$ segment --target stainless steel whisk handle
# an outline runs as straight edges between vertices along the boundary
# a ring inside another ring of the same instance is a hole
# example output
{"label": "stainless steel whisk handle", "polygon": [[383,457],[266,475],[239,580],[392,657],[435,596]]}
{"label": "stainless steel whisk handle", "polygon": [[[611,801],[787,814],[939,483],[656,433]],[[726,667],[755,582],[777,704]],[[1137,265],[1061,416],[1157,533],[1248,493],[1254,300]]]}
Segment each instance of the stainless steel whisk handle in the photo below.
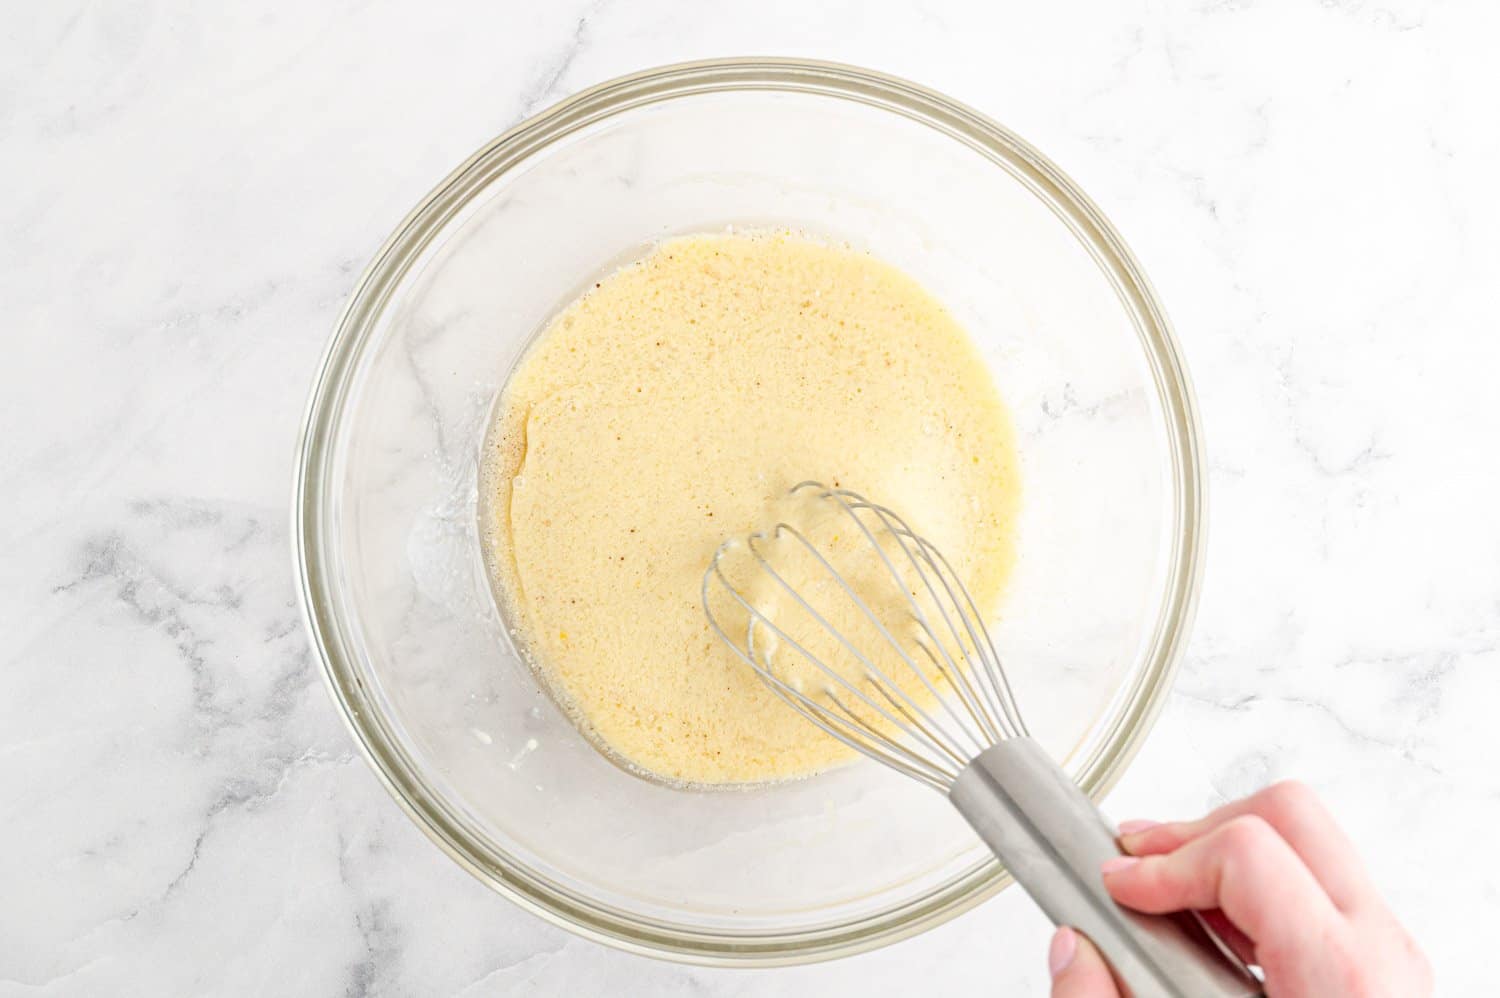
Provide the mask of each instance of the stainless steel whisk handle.
{"label": "stainless steel whisk handle", "polygon": [[1097,945],[1130,998],[1255,998],[1264,994],[1261,983],[1196,916],[1157,916],[1141,914],[1116,904],[1104,888],[1099,866],[1120,852],[1112,825],[1034,740],[1018,737],[996,744],[972,760],[959,774],[950,791],[950,800],[1055,924],[1073,926]]}

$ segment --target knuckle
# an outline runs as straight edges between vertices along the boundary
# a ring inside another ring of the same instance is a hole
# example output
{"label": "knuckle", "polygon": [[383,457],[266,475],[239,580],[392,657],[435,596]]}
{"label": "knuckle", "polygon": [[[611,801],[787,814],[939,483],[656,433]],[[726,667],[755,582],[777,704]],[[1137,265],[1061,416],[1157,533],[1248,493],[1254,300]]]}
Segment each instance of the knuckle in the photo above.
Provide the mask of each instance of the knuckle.
{"label": "knuckle", "polygon": [[1348,998],[1381,998],[1386,993],[1385,982],[1377,979],[1370,971],[1358,966],[1346,966],[1341,972],[1341,977],[1339,994],[1348,996]]}
{"label": "knuckle", "polygon": [[1347,932],[1338,932],[1332,939],[1327,941],[1326,952],[1331,960],[1341,994],[1357,998],[1374,998],[1378,993],[1376,989],[1380,982],[1374,974],[1369,961],[1363,958],[1356,940]]}
{"label": "knuckle", "polygon": [[1222,828],[1221,835],[1222,846],[1231,856],[1248,856],[1260,853],[1275,841],[1278,837],[1276,832],[1266,820],[1256,815],[1241,815],[1226,823]]}

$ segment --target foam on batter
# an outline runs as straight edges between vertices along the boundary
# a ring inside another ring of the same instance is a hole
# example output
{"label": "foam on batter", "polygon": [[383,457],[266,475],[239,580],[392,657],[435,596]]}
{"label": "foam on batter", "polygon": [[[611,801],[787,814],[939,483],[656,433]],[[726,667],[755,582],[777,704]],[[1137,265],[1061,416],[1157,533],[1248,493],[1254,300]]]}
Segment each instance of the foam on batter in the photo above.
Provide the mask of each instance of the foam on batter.
{"label": "foam on batter", "polygon": [[996,608],[1011,567],[1019,486],[1010,422],[984,363],[966,334],[936,300],[905,274],[863,253],[780,232],[676,238],[600,282],[556,317],[526,354],[503,392],[486,446],[484,528],[488,560],[511,621],[537,674],[590,738],[618,760],[667,780],[704,784],[749,783],[806,775],[846,760],[853,753],[783,705],[710,631],[699,602],[703,570],[722,539],[764,525],[798,481],[817,479],[855,489],[898,509],[948,556],[984,610]]}

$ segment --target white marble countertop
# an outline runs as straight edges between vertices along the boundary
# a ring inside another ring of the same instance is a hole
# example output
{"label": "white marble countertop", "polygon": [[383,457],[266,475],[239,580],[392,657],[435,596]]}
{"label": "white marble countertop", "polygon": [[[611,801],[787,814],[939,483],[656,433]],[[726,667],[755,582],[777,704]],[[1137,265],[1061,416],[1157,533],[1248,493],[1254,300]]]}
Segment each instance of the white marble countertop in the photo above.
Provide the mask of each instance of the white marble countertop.
{"label": "white marble countertop", "polygon": [[1500,540],[1495,280],[1500,268],[1493,41],[1500,27],[1494,5],[1410,0],[1094,4],[610,2],[419,4],[254,5],[127,3],[10,5],[0,37],[0,293],[7,322],[0,365],[0,802],[0,995],[104,994],[1043,995],[1045,923],[1015,890],[926,936],[859,958],[776,972],[695,969],[625,955],[573,937],[495,897],[431,846],[379,787],[337,719],[317,673],[295,601],[287,528],[293,444],[313,369],[345,293],[394,223],[455,163],[519,118],[580,87],[651,64],[745,52],[806,55],[864,64],[933,85],[994,115],[1050,154],[1103,206],[1138,253],[1172,313],[1199,391],[1212,467],[1210,564],[1190,654],[1166,713],[1109,805],[1116,816],[1179,816],[1291,774],[1321,790],[1351,830],[1391,900],[1435,958],[1443,994],[1492,992],[1483,930],[1500,919],[1500,867],[1485,847],[1500,819],[1494,728],[1500,693]]}

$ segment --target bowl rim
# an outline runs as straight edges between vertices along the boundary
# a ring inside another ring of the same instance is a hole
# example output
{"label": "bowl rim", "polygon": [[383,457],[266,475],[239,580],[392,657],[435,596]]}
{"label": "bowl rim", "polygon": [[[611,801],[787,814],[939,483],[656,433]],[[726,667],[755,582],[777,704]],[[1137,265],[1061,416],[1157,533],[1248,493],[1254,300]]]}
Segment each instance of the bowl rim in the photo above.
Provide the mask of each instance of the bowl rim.
{"label": "bowl rim", "polygon": [[1165,413],[1175,513],[1163,605],[1144,653],[1145,666],[1111,698],[1104,728],[1090,736],[1078,781],[1096,801],[1112,787],[1141,746],[1162,707],[1185,649],[1202,577],[1205,531],[1204,459],[1193,391],[1169,320],[1140,265],[1104,214],[1058,167],[1014,133],[972,108],[919,84],[856,66],[801,58],[739,57],[669,64],[616,78],[579,92],[529,117],[481,147],[430,191],[385,241],[357,281],[334,327],[308,397],[298,443],[292,500],[292,542],[304,621],[330,693],[355,743],[383,785],[416,825],[457,863],[498,893],[555,925],[623,950],[700,965],[793,965],[851,955],[904,939],[946,922],[1000,892],[1011,880],[996,862],[978,864],[925,896],[856,920],[791,932],[738,933],[699,929],[641,918],[572,892],[507,856],[496,862],[465,833],[462,820],[425,781],[413,760],[400,748],[352,664],[355,656],[330,586],[323,542],[334,435],[356,359],[388,300],[422,252],[474,193],[541,149],[593,123],[650,104],[706,93],[744,91],[787,92],[847,100],[903,115],[960,141],[1007,171],[1051,208],[1095,258],[1131,315]]}

